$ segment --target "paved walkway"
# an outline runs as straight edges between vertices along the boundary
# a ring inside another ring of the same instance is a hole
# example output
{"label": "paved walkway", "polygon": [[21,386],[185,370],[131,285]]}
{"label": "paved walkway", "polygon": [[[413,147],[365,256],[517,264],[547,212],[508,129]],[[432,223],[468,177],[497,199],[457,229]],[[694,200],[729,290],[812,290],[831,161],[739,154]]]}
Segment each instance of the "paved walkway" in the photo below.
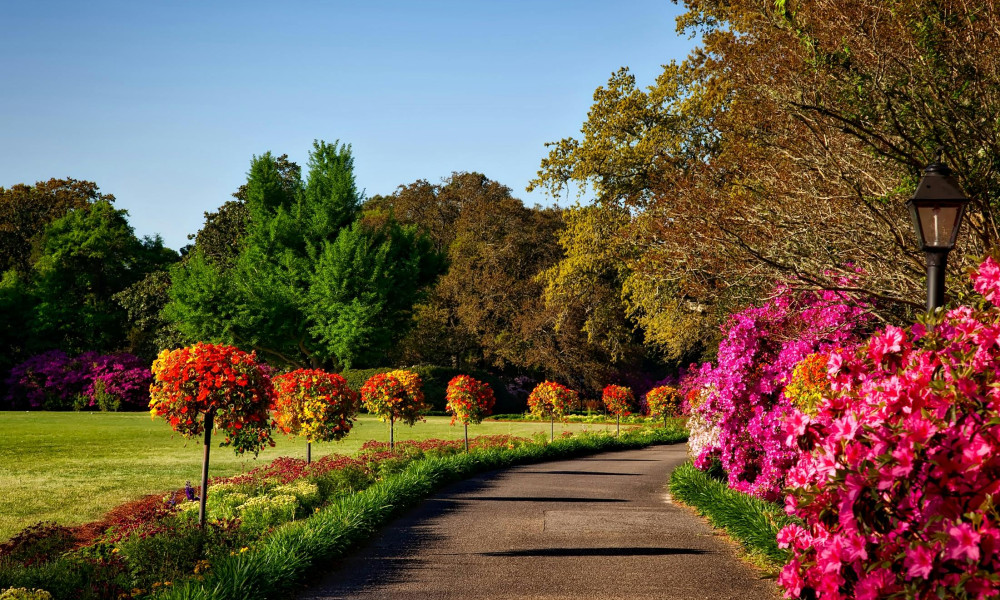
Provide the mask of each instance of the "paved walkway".
{"label": "paved walkway", "polygon": [[299,597],[303,600],[338,599],[411,599],[415,600],[488,599],[559,599],[628,600],[703,599],[776,600],[779,596],[776,586],[739,561],[732,546],[688,510],[671,504],[663,486],[671,470],[685,460],[685,445],[679,444],[524,466],[493,472],[448,487],[385,527],[378,537],[351,557],[331,565],[329,572]]}

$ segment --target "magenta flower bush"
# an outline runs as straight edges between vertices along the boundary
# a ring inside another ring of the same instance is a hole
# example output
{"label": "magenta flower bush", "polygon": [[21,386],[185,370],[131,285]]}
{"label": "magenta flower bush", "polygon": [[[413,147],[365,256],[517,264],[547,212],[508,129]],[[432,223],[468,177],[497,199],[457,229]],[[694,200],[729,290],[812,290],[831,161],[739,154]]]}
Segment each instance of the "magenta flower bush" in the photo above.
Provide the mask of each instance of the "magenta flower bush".
{"label": "magenta flower bush", "polygon": [[53,410],[96,407],[102,394],[117,401],[123,409],[143,410],[147,408],[152,374],[149,368],[139,358],[127,353],[102,355],[95,352],[88,352],[72,358],[58,349],[34,356],[14,367],[6,380],[7,390],[7,408],[20,409],[46,409]]}
{"label": "magenta flower bush", "polygon": [[771,300],[759,307],[751,307],[731,316],[725,327],[716,365],[706,363],[682,385],[685,391],[697,391],[700,400],[691,412],[692,421],[701,427],[693,437],[697,453],[694,464],[705,469],[717,457],[728,475],[731,488],[768,500],[779,499],[786,473],[798,458],[799,449],[789,442],[781,424],[794,407],[782,393],[796,364],[811,353],[855,344],[869,322],[865,309],[838,292],[798,292],[780,285]]}
{"label": "magenta flower bush", "polygon": [[779,579],[788,598],[815,597],[822,599],[931,598],[995,599],[1000,593],[1000,516],[996,505],[1000,490],[1000,265],[988,258],[974,275],[974,287],[983,297],[973,305],[957,307],[914,326],[908,331],[890,325],[857,350],[832,351],[826,367],[831,390],[812,417],[796,411],[783,426],[788,442],[804,449],[787,479],[790,489],[785,508],[804,522],[782,529],[778,542],[793,552]]}

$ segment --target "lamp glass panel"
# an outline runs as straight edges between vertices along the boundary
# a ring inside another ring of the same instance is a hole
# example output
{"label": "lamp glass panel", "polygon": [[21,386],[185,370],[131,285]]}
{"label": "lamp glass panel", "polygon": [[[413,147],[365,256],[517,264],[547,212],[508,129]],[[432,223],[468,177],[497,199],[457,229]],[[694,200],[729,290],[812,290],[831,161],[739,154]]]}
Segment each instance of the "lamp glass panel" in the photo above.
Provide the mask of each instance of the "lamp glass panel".
{"label": "lamp glass panel", "polygon": [[924,243],[927,248],[949,248],[953,246],[953,234],[956,229],[961,211],[961,207],[954,205],[937,205],[933,206],[917,207]]}

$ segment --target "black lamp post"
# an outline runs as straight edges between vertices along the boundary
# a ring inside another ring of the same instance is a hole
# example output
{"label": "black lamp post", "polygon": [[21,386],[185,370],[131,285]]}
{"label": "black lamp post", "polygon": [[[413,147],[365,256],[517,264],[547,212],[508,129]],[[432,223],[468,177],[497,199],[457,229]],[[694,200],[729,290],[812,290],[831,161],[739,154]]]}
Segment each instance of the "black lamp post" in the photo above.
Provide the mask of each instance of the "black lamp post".
{"label": "black lamp post", "polygon": [[927,269],[927,310],[932,311],[944,304],[945,278],[947,255],[954,248],[957,236],[968,200],[963,194],[949,167],[942,163],[939,155],[938,160],[927,166],[914,195],[906,204],[910,210],[920,247],[925,252]]}

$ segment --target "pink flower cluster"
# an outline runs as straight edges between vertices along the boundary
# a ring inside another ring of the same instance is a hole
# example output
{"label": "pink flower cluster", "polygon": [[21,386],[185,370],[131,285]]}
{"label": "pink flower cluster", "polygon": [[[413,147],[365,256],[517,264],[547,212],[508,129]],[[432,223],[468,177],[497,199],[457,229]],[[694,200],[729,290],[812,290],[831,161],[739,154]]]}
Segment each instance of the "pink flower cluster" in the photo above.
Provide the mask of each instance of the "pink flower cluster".
{"label": "pink flower cluster", "polygon": [[855,351],[831,351],[826,370],[832,391],[820,402],[816,415],[790,414],[783,427],[787,441],[803,449],[787,478],[786,511],[802,519],[802,525],[790,525],[779,533],[778,544],[791,549],[792,557],[779,578],[788,598],[846,599],[907,598],[997,598],[1000,592],[1000,461],[1000,265],[988,258],[974,275],[974,287],[984,298],[974,306],[961,306],[928,318],[908,331],[890,325]]}
{"label": "pink flower cluster", "polygon": [[731,316],[724,328],[716,365],[706,363],[682,384],[685,390],[698,390],[705,400],[691,410],[696,421],[712,424],[712,443],[701,445],[694,464],[705,469],[713,458],[718,458],[729,477],[729,487],[770,501],[779,498],[786,473],[798,457],[799,449],[789,442],[781,422],[795,409],[782,392],[796,364],[809,354],[856,343],[859,332],[870,322],[864,308],[836,292],[798,292],[780,285],[770,301],[759,307],[751,307]]}

